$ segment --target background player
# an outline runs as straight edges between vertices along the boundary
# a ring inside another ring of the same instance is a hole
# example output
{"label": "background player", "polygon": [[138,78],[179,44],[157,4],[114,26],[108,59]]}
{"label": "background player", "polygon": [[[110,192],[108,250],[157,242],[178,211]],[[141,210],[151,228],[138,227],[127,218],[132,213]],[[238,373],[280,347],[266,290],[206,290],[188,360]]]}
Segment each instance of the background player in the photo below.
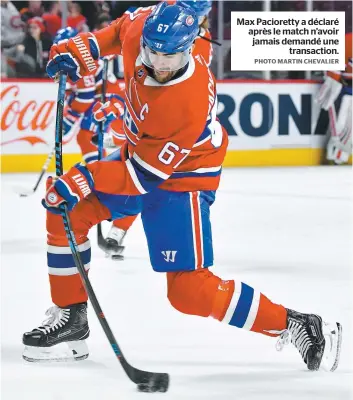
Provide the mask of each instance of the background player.
{"label": "background player", "polygon": [[[326,156],[328,161],[332,161],[337,164],[347,163],[352,152],[352,33],[347,33],[345,37],[345,71],[331,71],[327,72],[324,82],[316,98],[321,107],[329,112],[331,136],[328,143]],[[341,94],[341,102],[338,113],[337,122],[336,119],[335,102]]]}
{"label": "background player", "polygon": [[[63,136],[70,135],[79,122],[79,129],[77,135],[77,141],[80,147],[83,159],[88,164],[98,160],[98,126],[97,121],[93,118],[93,114],[96,104],[100,102],[103,79],[103,60],[99,58],[97,71],[93,74],[85,76],[76,82],[68,81],[67,86],[67,104],[64,115],[63,124]],[[112,148],[119,147],[126,141],[123,129],[124,91],[125,85],[117,81],[115,76],[108,70],[106,96],[106,100],[111,100],[112,109],[116,111],[116,116],[105,122],[103,141],[104,148]],[[109,244],[111,256],[118,255],[122,252],[121,239],[125,234],[124,230],[112,226],[106,239]],[[58,43],[71,38],[77,35],[78,31],[70,27],[58,30],[53,43]],[[131,217],[125,217],[122,226],[124,227]]]}
{"label": "background player", "polygon": [[[77,141],[81,149],[82,156],[86,163],[95,162],[98,158],[98,154],[97,147],[91,141],[93,132],[92,134],[91,128],[94,131],[92,123],[91,112],[95,102],[96,86],[95,74],[91,74],[86,76],[74,83],[68,79],[66,91],[67,97],[67,104],[65,110],[63,122],[63,134],[64,136],[69,134],[76,124],[76,122],[80,121],[80,128],[77,137]],[[70,27],[59,29],[54,39],[54,43],[60,43],[77,35],[78,31]]]}
{"label": "background player", "polygon": [[[78,122],[80,124],[77,136],[77,141],[80,147],[83,159],[88,164],[97,161],[98,155],[97,142],[93,138],[97,131],[97,123],[93,117],[93,109],[96,103],[100,100],[103,78],[103,59],[98,60],[98,67],[96,73],[85,76],[74,83],[70,80],[67,84],[67,105],[65,111],[63,122],[63,135],[69,135]],[[106,124],[105,147],[111,147],[120,146],[124,141],[122,117],[121,116],[108,124]],[[112,73],[108,73],[107,91],[106,95],[107,99],[112,98],[114,106],[123,114],[124,103],[123,98],[124,85],[117,84],[117,80]],[[70,27],[59,29],[54,39],[54,43],[59,43],[69,39],[77,35],[78,31]]]}
{"label": "background player", "polygon": [[[105,160],[85,166],[78,164],[54,183],[49,178],[47,194],[42,204],[49,210],[47,216],[48,242],[48,262],[52,299],[57,306],[49,310],[50,318],[44,325],[24,334],[23,341],[26,346],[24,356],[33,362],[50,356],[50,347],[62,342],[71,343],[71,358],[80,359],[89,356],[84,340],[89,334],[87,318],[87,297],[74,264],[58,207],[63,202],[67,203],[82,259],[88,270],[90,261],[90,245],[87,236],[90,227],[101,221],[119,214],[141,212],[149,249],[151,263],[155,271],[167,273],[168,300],[178,311],[187,314],[214,318],[230,325],[266,335],[280,337],[280,347],[286,342],[290,332],[292,341],[310,370],[318,370],[323,359],[331,370],[337,368],[341,333],[339,324],[325,324],[318,315],[300,313],[273,303],[263,294],[243,282],[231,280],[223,280],[208,270],[213,264],[212,237],[210,219],[210,207],[214,202],[227,145],[227,134],[216,119],[217,101],[215,79],[203,58],[192,55],[192,47],[199,30],[195,14],[189,9],[162,3],[151,13],[148,9],[116,20],[111,26],[95,33],[81,34],[62,45],[53,46],[47,72],[53,77],[61,70],[69,74],[74,80],[88,72],[93,65],[93,59],[107,54],[124,53],[126,88],[124,122],[128,143]],[[86,54],[89,47],[91,58]]]}

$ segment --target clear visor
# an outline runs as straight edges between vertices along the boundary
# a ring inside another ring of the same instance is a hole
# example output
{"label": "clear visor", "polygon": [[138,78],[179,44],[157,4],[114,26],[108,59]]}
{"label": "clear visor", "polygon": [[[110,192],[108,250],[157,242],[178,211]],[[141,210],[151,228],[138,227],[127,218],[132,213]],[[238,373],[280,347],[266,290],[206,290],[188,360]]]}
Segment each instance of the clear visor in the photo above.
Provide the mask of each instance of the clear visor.
{"label": "clear visor", "polygon": [[190,58],[191,48],[188,49],[183,52],[172,54],[168,54],[156,52],[145,45],[141,45],[141,57],[144,64],[148,67],[161,72],[167,72],[176,71],[182,68],[189,62]]}

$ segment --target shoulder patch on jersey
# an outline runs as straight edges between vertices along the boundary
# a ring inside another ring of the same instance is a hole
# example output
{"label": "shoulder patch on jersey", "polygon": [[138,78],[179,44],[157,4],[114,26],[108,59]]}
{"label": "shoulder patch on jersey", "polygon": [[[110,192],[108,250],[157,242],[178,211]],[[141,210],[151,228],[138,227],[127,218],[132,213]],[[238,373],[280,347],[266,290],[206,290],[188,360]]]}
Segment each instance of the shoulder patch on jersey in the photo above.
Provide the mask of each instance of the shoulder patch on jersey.
{"label": "shoulder patch on jersey", "polygon": [[137,72],[137,74],[138,78],[142,78],[145,72],[146,71],[142,68],[140,68]]}

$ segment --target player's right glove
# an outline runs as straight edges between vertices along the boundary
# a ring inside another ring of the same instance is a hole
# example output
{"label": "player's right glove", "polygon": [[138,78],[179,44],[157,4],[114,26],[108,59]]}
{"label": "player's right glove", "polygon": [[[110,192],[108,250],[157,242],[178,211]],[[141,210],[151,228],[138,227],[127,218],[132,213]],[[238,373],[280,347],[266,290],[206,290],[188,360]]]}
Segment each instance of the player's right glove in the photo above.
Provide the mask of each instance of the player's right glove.
{"label": "player's right glove", "polygon": [[54,78],[61,71],[67,74],[72,81],[76,82],[85,75],[91,74],[96,70],[98,65],[97,61],[99,57],[99,47],[95,37],[92,33],[88,32],[86,33],[82,33],[68,40],[66,40],[53,44],[50,50],[49,60],[46,69],[49,77]]}
{"label": "player's right glove", "polygon": [[58,209],[62,203],[66,202],[69,212],[73,209],[79,201],[88,196],[92,191],[94,184],[92,176],[86,167],[81,164],[77,164],[66,173],[54,181],[53,177],[48,177],[47,182],[47,191],[45,197],[42,201],[42,205],[49,211],[55,214],[59,214],[62,212]]}
{"label": "player's right glove", "polygon": [[334,79],[329,76],[327,76],[318,93],[315,98],[316,101],[323,109],[328,110],[334,103],[339,95],[341,91],[343,86],[342,83],[341,83]]}
{"label": "player's right glove", "polygon": [[80,114],[76,112],[71,109],[67,109],[64,114],[63,121],[63,134],[64,136],[68,134],[75,124],[78,119],[80,118]]}
{"label": "player's right glove", "polygon": [[104,121],[106,126],[112,122],[113,120],[118,118],[122,116],[124,112],[124,110],[118,98],[113,95],[108,101],[103,104],[101,102],[97,102],[93,108],[93,113],[94,119],[98,122]]}

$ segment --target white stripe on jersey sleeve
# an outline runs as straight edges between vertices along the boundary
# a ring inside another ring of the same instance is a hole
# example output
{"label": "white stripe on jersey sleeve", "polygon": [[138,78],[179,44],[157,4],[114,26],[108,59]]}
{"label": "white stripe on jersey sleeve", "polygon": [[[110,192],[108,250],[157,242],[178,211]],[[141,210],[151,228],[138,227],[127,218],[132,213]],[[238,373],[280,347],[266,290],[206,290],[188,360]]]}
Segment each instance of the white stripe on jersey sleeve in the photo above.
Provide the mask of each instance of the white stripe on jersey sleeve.
{"label": "white stripe on jersey sleeve", "polygon": [[145,169],[162,179],[166,180],[171,176],[157,169],[144,161],[135,153],[134,152],[133,159]]}
{"label": "white stripe on jersey sleeve", "polygon": [[143,187],[137,176],[133,166],[131,163],[130,159],[126,160],[126,165],[130,175],[138,191],[142,194],[146,194],[147,192]]}

